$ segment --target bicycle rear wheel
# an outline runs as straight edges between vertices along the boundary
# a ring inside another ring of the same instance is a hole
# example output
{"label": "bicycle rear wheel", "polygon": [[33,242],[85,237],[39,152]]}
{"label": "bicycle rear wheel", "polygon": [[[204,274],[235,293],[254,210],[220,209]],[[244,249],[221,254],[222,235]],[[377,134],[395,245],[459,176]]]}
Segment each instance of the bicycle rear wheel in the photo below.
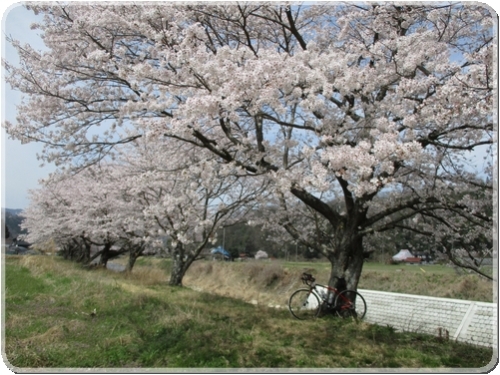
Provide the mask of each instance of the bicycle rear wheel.
{"label": "bicycle rear wheel", "polygon": [[363,297],[358,292],[351,290],[345,290],[338,294],[335,300],[335,310],[339,316],[345,318],[352,317],[359,320],[363,319],[366,314],[367,308],[366,303]]}
{"label": "bicycle rear wheel", "polygon": [[319,298],[313,293],[308,289],[299,289],[292,294],[289,300],[289,309],[291,313],[295,318],[303,320],[308,319],[312,319],[317,317],[320,311],[321,305]]}

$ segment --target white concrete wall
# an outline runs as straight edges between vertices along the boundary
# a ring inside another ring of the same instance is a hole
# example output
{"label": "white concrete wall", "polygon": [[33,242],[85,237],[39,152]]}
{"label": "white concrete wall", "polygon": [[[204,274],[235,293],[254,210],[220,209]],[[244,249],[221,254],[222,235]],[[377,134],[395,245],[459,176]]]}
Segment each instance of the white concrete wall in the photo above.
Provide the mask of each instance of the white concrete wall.
{"label": "white concrete wall", "polygon": [[448,332],[450,340],[455,340],[488,347],[498,347],[497,326],[498,322],[497,305],[493,303],[489,303],[414,295],[374,291],[372,290],[359,289],[358,291],[365,298],[367,306],[366,321],[384,326],[391,326],[400,331],[419,332],[438,336],[440,328],[443,335],[444,329]]}

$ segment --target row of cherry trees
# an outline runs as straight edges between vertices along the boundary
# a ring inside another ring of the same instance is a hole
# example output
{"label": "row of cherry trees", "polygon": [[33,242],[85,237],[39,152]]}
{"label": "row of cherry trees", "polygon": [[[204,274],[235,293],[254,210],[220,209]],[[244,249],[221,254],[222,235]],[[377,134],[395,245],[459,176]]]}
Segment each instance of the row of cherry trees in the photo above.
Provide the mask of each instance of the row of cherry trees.
{"label": "row of cherry trees", "polygon": [[[136,259],[147,248],[166,246],[162,241],[167,237],[173,262],[170,284],[181,285],[184,274],[203,249],[216,239],[217,230],[222,225],[229,225],[241,220],[257,198],[264,195],[265,184],[253,179],[249,181],[229,173],[208,154],[199,151],[192,146],[170,140],[162,142],[140,139],[122,148],[114,161],[90,166],[76,173],[69,171],[55,173],[41,183],[42,187],[31,192],[31,204],[23,214],[26,218],[22,225],[29,233],[26,240],[35,243],[54,241],[65,256],[87,264],[99,256],[99,263],[104,266],[110,258],[125,253],[130,254],[127,269],[131,271]],[[91,246],[98,246],[101,250],[91,256]]]}
{"label": "row of cherry trees", "polygon": [[[10,135],[23,141],[40,141],[46,145],[42,159],[75,170],[96,166],[141,138],[174,144],[178,151],[156,160],[152,170],[145,174],[152,189],[142,193],[144,209],[160,228],[167,227],[169,219],[148,202],[160,192],[170,197],[165,207],[188,210],[189,200],[178,201],[157,186],[163,172],[186,162],[189,170],[199,170],[199,184],[205,187],[235,182],[267,188],[258,204],[269,209],[265,224],[329,258],[332,268],[329,284],[335,287],[338,277],[345,277],[349,289],[357,289],[365,252],[363,240],[367,235],[380,234],[399,227],[429,237],[453,259],[477,270],[476,255],[491,253],[493,163],[486,163],[483,168],[470,164],[470,157],[479,149],[490,153],[487,160],[493,162],[496,66],[493,62],[495,39],[492,12],[481,4],[459,3],[399,4],[386,3],[288,4],[258,3],[206,4],[34,4],[28,7],[42,18],[33,28],[39,30],[48,50],[41,52],[13,41],[22,62],[17,66],[4,62],[9,85],[25,93],[26,101],[19,106],[17,122],[3,124]],[[198,235],[207,229],[203,208],[197,209]],[[179,239],[196,237],[178,226],[170,232]],[[207,160],[192,160],[190,155],[202,155]]]}

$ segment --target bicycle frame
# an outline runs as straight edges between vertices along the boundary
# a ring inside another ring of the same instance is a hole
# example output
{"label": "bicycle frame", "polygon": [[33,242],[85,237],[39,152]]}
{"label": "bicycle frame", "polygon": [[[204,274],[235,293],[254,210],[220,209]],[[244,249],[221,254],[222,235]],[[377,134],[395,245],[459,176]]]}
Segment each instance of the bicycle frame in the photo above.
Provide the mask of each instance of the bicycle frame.
{"label": "bicycle frame", "polygon": [[[336,298],[339,296],[343,303],[347,303],[350,302],[338,289],[331,287],[327,285],[317,284],[315,284],[311,286],[311,292],[312,292],[324,303],[331,305],[335,302]],[[328,296],[331,292],[332,298],[331,302],[328,302]],[[323,289],[326,291],[324,292],[323,292],[319,289]]]}
{"label": "bicycle frame", "polygon": [[[322,310],[336,313],[342,317],[358,317],[358,310],[355,306],[359,304],[361,308],[359,318],[362,319],[366,313],[366,303],[363,297],[357,291],[345,289],[340,290],[334,287],[320,284],[316,284],[315,279],[311,274],[304,273],[301,278],[303,283],[307,285],[307,288],[299,289],[290,296],[289,303],[289,308],[294,317],[301,319],[318,316]],[[310,311],[313,313],[301,316],[300,311]]]}
{"label": "bicycle frame", "polygon": [[310,288],[311,292],[315,294],[323,303],[327,301],[328,295],[328,293],[333,293],[335,297],[336,293],[337,295],[337,290],[334,288],[324,285],[318,284],[314,284],[310,286]]}
{"label": "bicycle frame", "polygon": [[[321,305],[328,310],[335,311],[340,314],[342,311],[350,309],[352,305],[352,301],[348,299],[346,295],[337,289],[326,285],[316,284],[310,285],[310,292],[315,294],[319,299]],[[329,301],[329,297],[330,293],[332,296]]]}
{"label": "bicycle frame", "polygon": [[298,319],[303,319],[314,318],[325,312],[335,313],[344,318],[351,317],[362,320],[366,313],[366,303],[362,295],[354,290],[345,289],[340,290],[328,285],[316,284],[316,279],[310,274],[304,272],[301,278],[303,283],[307,285],[307,288],[301,288],[292,293],[288,301],[288,307],[293,316]]}

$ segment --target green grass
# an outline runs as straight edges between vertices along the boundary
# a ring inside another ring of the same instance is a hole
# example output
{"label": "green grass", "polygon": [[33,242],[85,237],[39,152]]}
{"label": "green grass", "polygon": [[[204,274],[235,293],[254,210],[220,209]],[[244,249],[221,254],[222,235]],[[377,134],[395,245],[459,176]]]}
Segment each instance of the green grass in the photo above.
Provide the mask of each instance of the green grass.
{"label": "green grass", "polygon": [[166,281],[157,282],[102,270],[92,271],[84,270],[72,263],[49,257],[7,257],[5,267],[5,355],[10,364],[18,368],[306,368],[484,368],[489,365],[493,355],[492,350],[449,341],[439,341],[434,337],[409,333],[397,333],[391,328],[326,317],[318,320],[305,322],[294,320],[287,311],[248,304],[240,300],[217,295],[197,292],[187,288],[169,287]]}
{"label": "green grass", "polygon": [[[376,262],[365,262],[363,266],[363,272],[376,271],[391,274],[395,274],[399,272],[403,269],[408,272],[415,273],[423,272],[422,268],[425,272],[429,272],[434,274],[453,275],[457,274],[457,271],[452,267],[440,264],[411,265],[402,264],[388,264]],[[287,261],[283,262],[283,266],[296,269],[311,268],[320,271],[329,271],[331,267],[329,261],[301,262],[302,261],[297,262]],[[489,267],[485,267],[486,270]]]}
{"label": "green grass", "polygon": [[[327,260],[323,259],[322,260],[308,261],[282,261],[286,266],[295,267],[311,267],[311,265],[323,268],[328,269],[330,268],[330,264]],[[396,264],[390,264],[377,262],[369,260],[364,263],[364,269],[373,270],[382,270],[389,271],[398,267],[406,266],[404,263]],[[445,265],[436,263],[436,264],[409,265],[408,266],[410,268],[417,268],[421,267],[425,269],[429,269],[437,271],[437,272],[452,273],[454,272],[453,268]]]}

